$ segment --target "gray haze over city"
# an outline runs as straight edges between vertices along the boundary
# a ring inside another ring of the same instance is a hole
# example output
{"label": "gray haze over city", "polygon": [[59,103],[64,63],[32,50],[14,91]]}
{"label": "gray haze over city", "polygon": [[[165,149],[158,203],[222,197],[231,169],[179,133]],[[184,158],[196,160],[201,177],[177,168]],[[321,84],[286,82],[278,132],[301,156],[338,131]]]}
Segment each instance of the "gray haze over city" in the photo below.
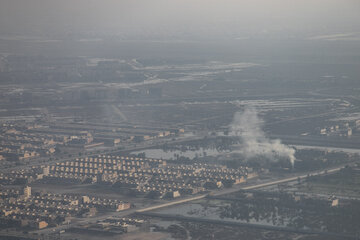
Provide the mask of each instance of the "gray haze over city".
{"label": "gray haze over city", "polygon": [[35,239],[126,239],[176,240],[181,239],[230,239],[317,240],[360,239],[360,0],[131,0],[0,0],[0,239],[30,240]]}
{"label": "gray haze over city", "polygon": [[220,2],[216,0],[199,0],[195,1],[185,0],[155,0],[151,1],[141,0],[134,1],[128,0],[110,0],[100,1],[94,0],[60,1],[34,0],[30,1],[22,0],[2,0],[0,14],[1,34],[21,34],[37,35],[91,32],[95,34],[105,33],[110,35],[123,34],[144,36],[149,35],[157,35],[169,38],[173,35],[178,38],[191,39],[212,37],[216,39],[236,37],[243,38],[261,37],[266,38],[302,38],[319,36],[358,33],[360,29],[360,3],[355,0],[336,0],[296,1],[276,0],[272,1],[262,0],[227,0]]}

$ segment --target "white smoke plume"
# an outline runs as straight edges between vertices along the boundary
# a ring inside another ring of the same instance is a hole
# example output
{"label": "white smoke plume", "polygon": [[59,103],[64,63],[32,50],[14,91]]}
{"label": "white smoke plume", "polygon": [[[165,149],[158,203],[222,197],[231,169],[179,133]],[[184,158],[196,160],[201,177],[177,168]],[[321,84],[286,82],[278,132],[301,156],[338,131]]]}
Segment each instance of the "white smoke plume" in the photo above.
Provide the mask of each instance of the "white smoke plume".
{"label": "white smoke plume", "polygon": [[237,112],[235,113],[233,121],[230,126],[230,135],[240,137],[243,143],[243,147],[242,152],[247,159],[260,156],[263,156],[273,161],[276,161],[280,158],[284,158],[288,159],[294,168],[295,156],[295,149],[282,144],[280,139],[275,139],[275,140],[267,138],[262,128],[263,126],[263,122],[258,116],[257,111],[253,108],[247,108],[242,112]]}

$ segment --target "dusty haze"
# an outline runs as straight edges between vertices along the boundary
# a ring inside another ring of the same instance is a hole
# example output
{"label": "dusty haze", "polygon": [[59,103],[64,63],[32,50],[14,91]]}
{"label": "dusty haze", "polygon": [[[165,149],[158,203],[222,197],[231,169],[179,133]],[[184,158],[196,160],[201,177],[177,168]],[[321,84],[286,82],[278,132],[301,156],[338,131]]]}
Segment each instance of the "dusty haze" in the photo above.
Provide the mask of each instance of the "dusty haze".
{"label": "dusty haze", "polygon": [[194,1],[186,0],[140,0],[136,1],[128,0],[107,0],[103,1],[89,0],[79,0],[75,1],[69,0],[58,1],[52,0],[0,0],[0,34],[22,34],[37,35],[58,34],[58,35],[83,32],[115,34],[138,36],[145,36],[154,34],[160,37],[180,37],[184,38],[199,37],[233,38],[262,37],[284,37],[288,38],[305,37],[315,37],[311,35],[334,34],[352,34],[360,32],[360,2],[356,0],[310,0],[300,1],[278,0],[269,1],[265,0],[225,0],[221,1],[209,0],[198,0]]}

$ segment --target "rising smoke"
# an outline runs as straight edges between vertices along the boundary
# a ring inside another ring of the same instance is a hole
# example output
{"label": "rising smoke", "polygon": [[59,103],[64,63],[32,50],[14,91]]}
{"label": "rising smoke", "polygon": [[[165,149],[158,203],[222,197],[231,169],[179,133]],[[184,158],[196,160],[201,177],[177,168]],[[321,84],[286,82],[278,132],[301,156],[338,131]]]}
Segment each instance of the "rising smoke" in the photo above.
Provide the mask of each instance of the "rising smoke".
{"label": "rising smoke", "polygon": [[277,161],[281,158],[285,158],[289,160],[293,168],[294,166],[295,156],[295,149],[289,147],[281,143],[281,139],[271,139],[267,138],[262,128],[263,126],[263,121],[259,118],[256,110],[252,108],[246,108],[243,112],[239,112],[235,113],[233,121],[230,127],[230,133],[232,136],[236,136],[240,137],[243,143],[242,152],[246,159],[249,159],[262,156],[272,161]]}

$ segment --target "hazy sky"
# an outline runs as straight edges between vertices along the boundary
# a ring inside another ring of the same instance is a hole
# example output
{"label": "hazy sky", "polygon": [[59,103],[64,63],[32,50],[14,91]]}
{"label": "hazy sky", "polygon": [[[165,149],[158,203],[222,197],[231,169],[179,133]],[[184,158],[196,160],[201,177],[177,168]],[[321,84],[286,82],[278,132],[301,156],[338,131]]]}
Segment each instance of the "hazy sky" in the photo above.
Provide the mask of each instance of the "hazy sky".
{"label": "hazy sky", "polygon": [[332,34],[354,32],[360,32],[360,0],[355,0],[0,0],[0,34],[19,34],[24,33],[39,34],[44,33],[59,34],[91,31],[103,33],[126,34],[175,34],[214,35],[219,34],[232,35],[236,37],[246,37],[250,34],[286,34],[291,35],[304,34]]}

